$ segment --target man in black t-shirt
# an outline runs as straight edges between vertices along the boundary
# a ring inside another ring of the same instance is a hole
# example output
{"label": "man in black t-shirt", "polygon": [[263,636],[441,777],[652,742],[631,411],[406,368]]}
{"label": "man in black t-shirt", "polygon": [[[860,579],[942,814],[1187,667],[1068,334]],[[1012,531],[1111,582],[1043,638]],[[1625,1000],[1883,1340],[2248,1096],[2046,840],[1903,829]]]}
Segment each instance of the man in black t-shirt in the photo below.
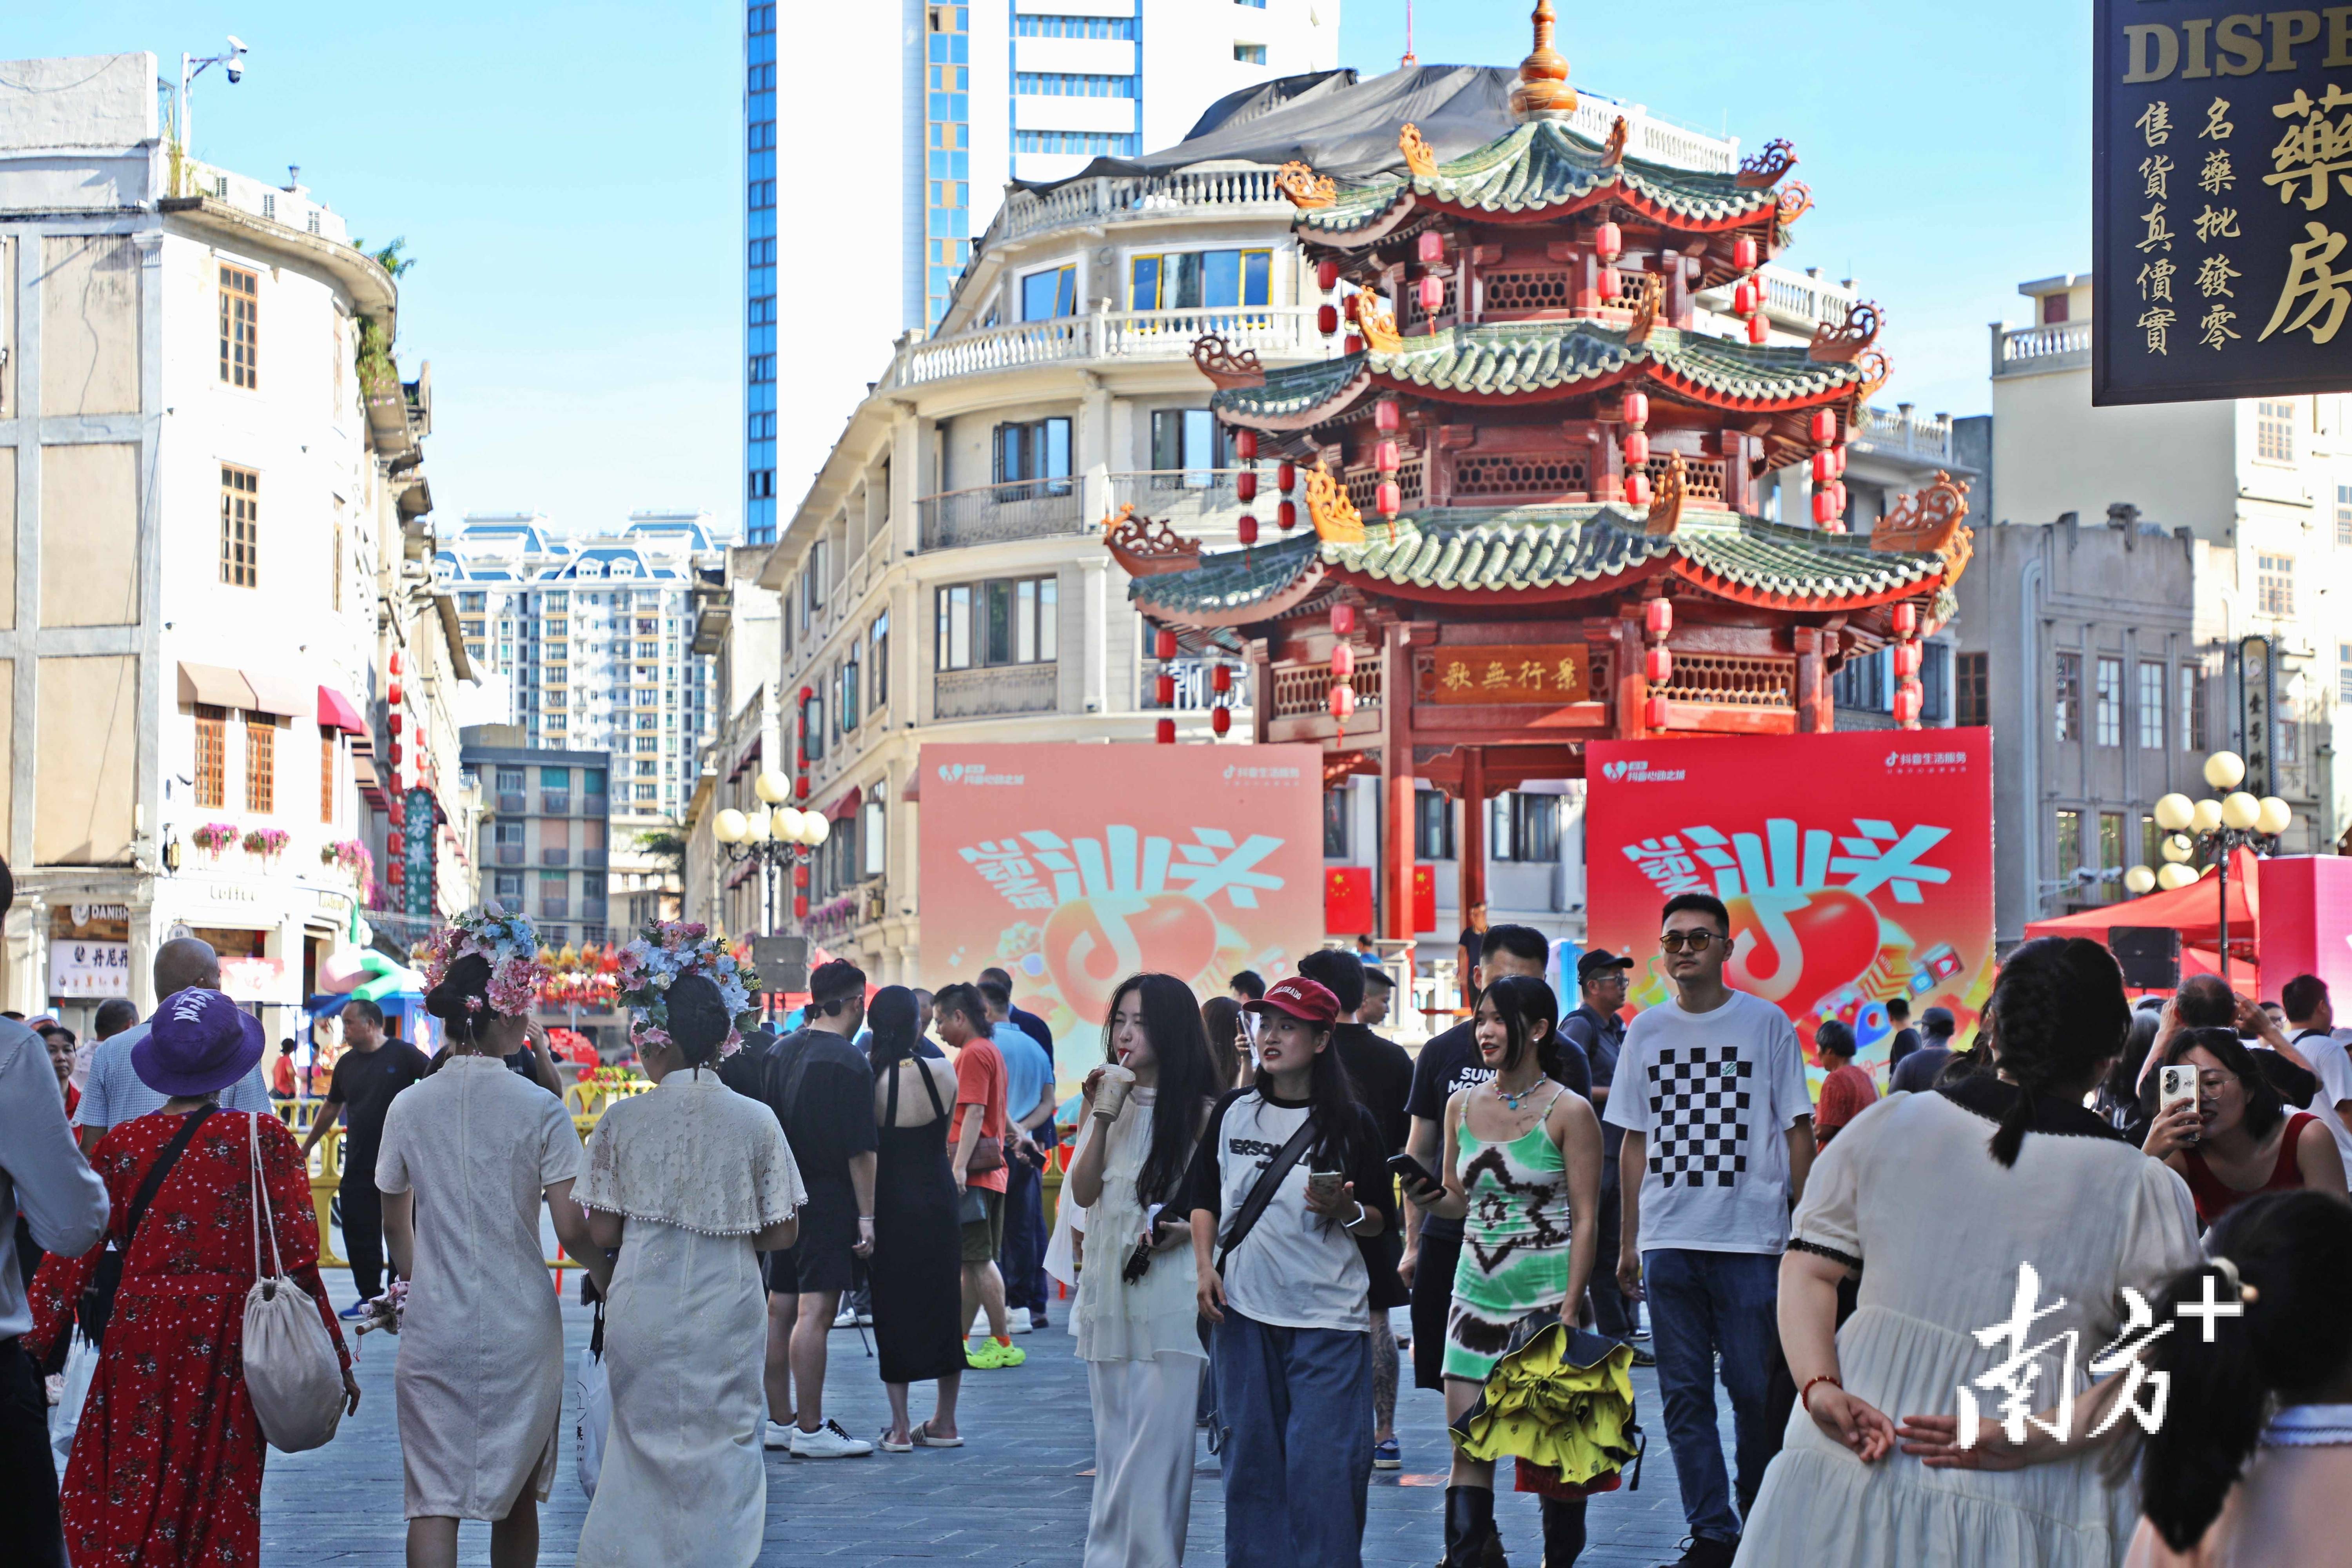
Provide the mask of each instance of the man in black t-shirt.
{"label": "man in black t-shirt", "polygon": [[[1442,1391],[1444,1333],[1463,1237],[1463,1222],[1418,1214],[1407,1204],[1408,1225],[1399,1274],[1412,1289],[1412,1332],[1416,1386]],[[1426,1042],[1416,1059],[1407,1109],[1410,1118],[1409,1152],[1430,1172],[1442,1177],[1443,1124],[1446,1103],[1455,1090],[1493,1079],[1475,1047],[1474,1020],[1465,1020]],[[1542,932],[1522,925],[1493,926],[1483,933],[1480,956],[1469,982],[1477,989],[1507,976],[1545,977],[1550,947]],[[1585,1095],[1591,1089],[1590,1069],[1580,1047],[1563,1037],[1547,1069],[1549,1076]]]}
{"label": "man in black t-shirt", "polygon": [[341,1018],[346,1048],[334,1063],[329,1090],[302,1147],[305,1159],[341,1114],[346,1120],[338,1200],[344,1247],[358,1300],[340,1315],[349,1320],[362,1315],[365,1302],[382,1293],[383,1268],[381,1196],[375,1185],[375,1167],[386,1113],[394,1097],[428,1074],[428,1059],[413,1046],[385,1037],[384,1016],[376,1002],[355,998],[343,1005]]}
{"label": "man in black t-shirt", "polygon": [[[1581,954],[1577,964],[1580,1005],[1559,1022],[1560,1037],[1584,1049],[1592,1084],[1589,1096],[1597,1112],[1605,1111],[1626,1026],[1620,1014],[1627,996],[1627,976],[1633,961],[1597,948]],[[1624,1130],[1604,1121],[1601,1127],[1604,1156],[1598,1227],[1601,1257],[1615,1257],[1622,1219],[1618,1159]],[[1612,1272],[1595,1268],[1589,1288],[1595,1329],[1604,1335],[1630,1343],[1636,1326],[1635,1315],[1619,1289]],[[1650,1352],[1638,1346],[1633,1348],[1636,1365],[1655,1364]]]}

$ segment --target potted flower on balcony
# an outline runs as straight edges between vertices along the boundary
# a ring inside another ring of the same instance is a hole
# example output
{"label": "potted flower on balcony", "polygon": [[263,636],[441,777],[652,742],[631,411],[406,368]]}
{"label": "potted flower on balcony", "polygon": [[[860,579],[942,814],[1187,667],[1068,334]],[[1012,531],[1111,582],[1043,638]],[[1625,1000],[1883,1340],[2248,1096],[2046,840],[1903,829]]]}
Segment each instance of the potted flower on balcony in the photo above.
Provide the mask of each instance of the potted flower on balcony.
{"label": "potted flower on balcony", "polygon": [[283,828],[268,827],[249,830],[243,836],[242,844],[247,852],[259,856],[268,861],[274,862],[290,842],[291,834]]}
{"label": "potted flower on balcony", "polygon": [[190,835],[191,840],[198,849],[216,860],[230,845],[237,841],[239,836],[235,825],[223,822],[214,822],[198,826]]}
{"label": "potted flower on balcony", "polygon": [[356,880],[365,882],[372,879],[373,861],[371,853],[363,843],[355,839],[344,839],[322,845],[320,851],[321,864],[340,868],[352,875]]}

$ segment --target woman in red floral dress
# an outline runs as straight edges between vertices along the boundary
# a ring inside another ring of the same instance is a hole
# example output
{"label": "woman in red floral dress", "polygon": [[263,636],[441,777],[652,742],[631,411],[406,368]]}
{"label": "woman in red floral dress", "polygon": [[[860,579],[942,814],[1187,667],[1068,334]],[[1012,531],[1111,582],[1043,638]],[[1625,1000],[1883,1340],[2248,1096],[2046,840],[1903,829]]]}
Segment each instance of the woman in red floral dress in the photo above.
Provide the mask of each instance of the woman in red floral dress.
{"label": "woman in red floral dress", "polygon": [[[265,1041],[257,1021],[215,992],[185,991],[164,1000],[148,1037],[132,1049],[133,1068],[151,1088],[174,1096],[162,1110],[111,1128],[90,1156],[110,1191],[110,1239],[123,1243],[128,1211],[150,1168],[191,1114],[206,1112],[142,1217],[131,1246],[60,1491],[68,1549],[75,1566],[189,1564],[222,1568],[257,1563],[264,1439],[241,1373],[244,1300],[256,1278],[247,1114],[217,1111],[211,1102],[257,1061]],[[258,1117],[260,1151],[278,1247],[289,1273],[313,1296],[344,1366],[346,1395],[354,1409],[358,1396],[336,1320],[317,1271],[318,1243],[307,1169],[297,1141],[274,1116]],[[35,1325],[25,1343],[39,1355],[70,1325],[74,1306],[105,1247],[78,1258],[48,1258],[31,1287]]]}

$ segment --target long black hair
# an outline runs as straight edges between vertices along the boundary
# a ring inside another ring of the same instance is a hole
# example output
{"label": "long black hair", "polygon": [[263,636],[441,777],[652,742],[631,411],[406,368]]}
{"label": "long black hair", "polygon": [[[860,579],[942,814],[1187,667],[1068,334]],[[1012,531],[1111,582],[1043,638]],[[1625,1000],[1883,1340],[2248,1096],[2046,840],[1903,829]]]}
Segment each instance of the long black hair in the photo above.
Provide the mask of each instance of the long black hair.
{"label": "long black hair", "polygon": [[[1531,1047],[1537,1051],[1539,1068],[1549,1077],[1558,1076],[1558,1003],[1549,983],[1539,978],[1514,975],[1496,979],[1480,993],[1480,1005],[1491,999],[1507,1035],[1501,1071],[1516,1069]],[[1536,1039],[1534,1026],[1540,1021],[1546,1027],[1541,1040]]]}
{"label": "long black hair", "polygon": [[488,958],[478,953],[466,953],[448,965],[440,982],[426,995],[425,1004],[427,1013],[443,1021],[445,1036],[451,1046],[477,1043],[480,1037],[480,1026],[492,1018],[488,998],[493,969]]}
{"label": "long black hair", "polygon": [[670,1044],[680,1052],[686,1065],[697,1069],[713,1065],[732,1025],[720,991],[706,974],[692,973],[678,975],[665,994]]}
{"label": "long black hair", "polygon": [[904,986],[891,985],[879,988],[867,1006],[866,1022],[871,1033],[867,1055],[877,1079],[903,1061],[913,1058],[916,1054],[918,1008],[913,991]]}
{"label": "long black hair", "polygon": [[1123,980],[1110,999],[1104,1026],[1104,1058],[1115,1061],[1113,1037],[1119,1005],[1131,993],[1138,997],[1145,1033],[1158,1067],[1150,1146],[1137,1180],[1138,1198],[1144,1205],[1165,1201],[1189,1169],[1203,1123],[1203,1108],[1229,1086],[1218,1082],[1205,1029],[1192,991],[1180,980],[1165,973],[1141,973]]}
{"label": "long black hair", "polygon": [[2081,1094],[2095,1068],[2123,1050],[2131,1014],[2117,963],[2105,946],[2084,938],[2045,937],[2023,943],[2006,960],[1989,1006],[1997,1065],[2021,1089],[1989,1144],[1993,1156],[2003,1167],[2013,1167],[2038,1099]]}
{"label": "long black hair", "polygon": [[2279,1126],[2285,1115],[2284,1102],[2232,1028],[2201,1027],[2180,1031],[2167,1046],[2161,1065],[2179,1065],[2191,1048],[2203,1048],[2240,1082],[2244,1097],[2243,1126],[2248,1135],[2259,1143]]}
{"label": "long black hair", "polygon": [[1244,1053],[1241,1042],[1241,1006],[1230,994],[1220,994],[1201,1005],[1200,1012],[1216,1079],[1216,1092],[1222,1095],[1237,1086]]}
{"label": "long black hair", "polygon": [[[1312,1059],[1308,1096],[1309,1115],[1318,1127],[1318,1140],[1311,1155],[1318,1169],[1349,1170],[1360,1138],[1371,1135],[1351,1079],[1339,1058],[1333,1026],[1309,1024],[1324,1042]],[[1262,1062],[1255,1068],[1252,1082],[1255,1092],[1270,1100],[1275,1094],[1272,1076]]]}
{"label": "long black hair", "polygon": [[2145,1358],[2158,1375],[2169,1375],[2169,1402],[2164,1421],[2140,1449],[2141,1510],[2173,1551],[2189,1552],[2220,1513],[2226,1496],[2255,1450],[2272,1399],[2301,1404],[2341,1377],[2352,1357],[2352,1343],[2343,1332],[2344,1302],[2352,1297],[2352,1206],[2315,1192],[2291,1192],[2256,1195],[2227,1212],[2208,1237],[2212,1258],[2174,1277],[2154,1304],[2157,1322],[2172,1323],[2179,1307],[2208,1300],[2242,1300],[2242,1316],[2212,1318],[2193,1331],[2187,1324],[2154,1341]]}

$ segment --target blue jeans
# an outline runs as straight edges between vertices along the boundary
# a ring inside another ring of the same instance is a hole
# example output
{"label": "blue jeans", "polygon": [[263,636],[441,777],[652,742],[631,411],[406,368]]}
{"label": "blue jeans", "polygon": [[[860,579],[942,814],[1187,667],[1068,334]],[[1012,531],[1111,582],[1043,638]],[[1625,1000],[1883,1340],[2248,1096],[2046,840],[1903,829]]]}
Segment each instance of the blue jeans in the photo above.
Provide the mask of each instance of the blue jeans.
{"label": "blue jeans", "polygon": [[1213,1370],[1216,1387],[1228,1568],[1360,1568],[1371,1461],[1372,1384],[1369,1331],[1281,1328],[1255,1321],[1228,1308],[1213,1332]]}
{"label": "blue jeans", "polygon": [[1659,1249],[1642,1254],[1663,1410],[1687,1525],[1694,1536],[1737,1540],[1741,1529],[1725,1469],[1715,1394],[1716,1358],[1734,1411],[1738,1494],[1743,1511],[1755,1497],[1780,1438],[1769,1416],[1768,1386],[1778,1343],[1776,1317],[1779,1258],[1776,1255]]}
{"label": "blue jeans", "polygon": [[1003,1231],[999,1258],[1008,1310],[1045,1311],[1049,1304],[1051,1288],[1043,1265],[1043,1256],[1049,1237],[1043,1217],[1041,1173],[1016,1158],[1008,1163]]}

